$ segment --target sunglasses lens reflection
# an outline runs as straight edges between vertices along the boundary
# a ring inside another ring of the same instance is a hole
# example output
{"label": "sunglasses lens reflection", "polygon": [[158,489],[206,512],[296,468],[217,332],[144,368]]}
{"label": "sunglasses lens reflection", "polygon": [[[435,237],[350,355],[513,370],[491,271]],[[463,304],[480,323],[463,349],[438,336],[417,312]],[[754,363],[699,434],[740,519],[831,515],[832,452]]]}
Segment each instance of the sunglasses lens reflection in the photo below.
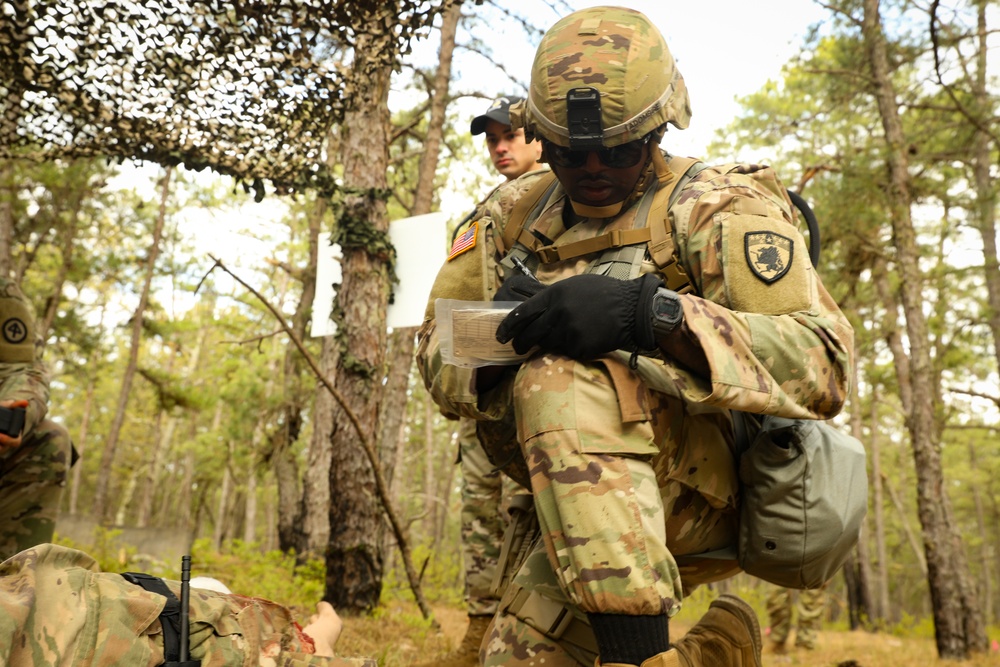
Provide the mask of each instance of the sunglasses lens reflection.
{"label": "sunglasses lens reflection", "polygon": [[[642,149],[647,139],[642,139],[610,148],[594,151],[603,165],[610,168],[630,168],[637,164],[642,155]],[[550,160],[557,166],[567,168],[580,168],[585,164],[591,151],[578,151],[546,142]]]}

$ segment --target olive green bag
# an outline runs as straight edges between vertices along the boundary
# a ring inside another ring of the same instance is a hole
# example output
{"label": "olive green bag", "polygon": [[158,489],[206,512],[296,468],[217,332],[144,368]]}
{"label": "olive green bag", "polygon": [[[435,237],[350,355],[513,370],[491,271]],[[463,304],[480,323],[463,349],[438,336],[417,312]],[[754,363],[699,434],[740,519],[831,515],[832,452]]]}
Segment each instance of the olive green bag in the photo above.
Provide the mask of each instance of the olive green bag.
{"label": "olive green bag", "polygon": [[857,542],[867,507],[868,484],[865,452],[860,442],[823,421],[733,413],[738,446],[742,449],[739,466],[741,486],[741,514],[736,558],[739,564],[747,573],[783,587],[802,589],[818,588],[830,579],[844,563]]}

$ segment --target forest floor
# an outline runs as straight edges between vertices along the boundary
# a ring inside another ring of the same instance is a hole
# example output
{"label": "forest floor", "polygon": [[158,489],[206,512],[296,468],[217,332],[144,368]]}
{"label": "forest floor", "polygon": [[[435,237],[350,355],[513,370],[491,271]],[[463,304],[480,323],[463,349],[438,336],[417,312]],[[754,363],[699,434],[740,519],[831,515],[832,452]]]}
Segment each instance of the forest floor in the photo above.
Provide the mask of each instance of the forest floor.
{"label": "forest floor", "polygon": [[[453,607],[433,606],[434,617],[441,628],[435,629],[422,619],[416,605],[400,601],[381,608],[371,617],[344,618],[345,628],[337,652],[345,656],[358,655],[375,656],[380,667],[401,667],[442,655],[457,646],[465,632],[467,618],[463,610]],[[888,634],[827,630],[819,633],[816,651],[791,648],[795,635],[789,638],[787,654],[776,654],[765,636],[763,667],[944,667],[1000,667],[1000,651],[993,650],[964,662],[939,660],[933,639],[901,637]],[[671,624],[671,634],[683,634],[696,620],[683,612]]]}

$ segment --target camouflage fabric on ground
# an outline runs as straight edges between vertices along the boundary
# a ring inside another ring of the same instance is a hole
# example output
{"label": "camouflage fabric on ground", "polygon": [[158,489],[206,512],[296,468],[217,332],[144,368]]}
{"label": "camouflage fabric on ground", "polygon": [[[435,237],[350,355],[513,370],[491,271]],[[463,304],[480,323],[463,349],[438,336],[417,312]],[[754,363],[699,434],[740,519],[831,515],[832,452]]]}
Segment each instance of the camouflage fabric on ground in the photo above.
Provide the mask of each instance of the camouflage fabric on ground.
{"label": "camouflage fabric on ground", "polygon": [[[6,647],[0,654],[0,666],[43,665],[54,667],[138,667],[160,665],[164,661],[162,631],[159,617],[167,598],[130,584],[118,574],[101,572],[93,559],[79,551],[49,544],[24,551],[0,564],[0,646]],[[311,655],[311,646],[285,608],[265,600],[192,589],[190,598],[191,620],[190,650],[193,659],[202,659],[202,667],[376,667],[373,660],[330,658]],[[168,587],[179,596],[179,583],[167,581]]]}

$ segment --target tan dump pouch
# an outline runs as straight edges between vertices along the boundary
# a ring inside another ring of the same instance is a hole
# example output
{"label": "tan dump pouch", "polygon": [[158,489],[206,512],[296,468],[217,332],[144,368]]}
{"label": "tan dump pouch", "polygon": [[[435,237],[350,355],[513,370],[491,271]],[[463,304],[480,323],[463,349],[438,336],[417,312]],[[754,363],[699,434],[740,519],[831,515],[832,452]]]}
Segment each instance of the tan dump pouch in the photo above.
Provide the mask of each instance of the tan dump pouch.
{"label": "tan dump pouch", "polygon": [[583,664],[591,664],[599,651],[595,636],[589,624],[577,617],[570,608],[563,604],[550,599],[534,591],[519,589],[506,607],[506,611],[534,629],[560,644],[562,648]]}

